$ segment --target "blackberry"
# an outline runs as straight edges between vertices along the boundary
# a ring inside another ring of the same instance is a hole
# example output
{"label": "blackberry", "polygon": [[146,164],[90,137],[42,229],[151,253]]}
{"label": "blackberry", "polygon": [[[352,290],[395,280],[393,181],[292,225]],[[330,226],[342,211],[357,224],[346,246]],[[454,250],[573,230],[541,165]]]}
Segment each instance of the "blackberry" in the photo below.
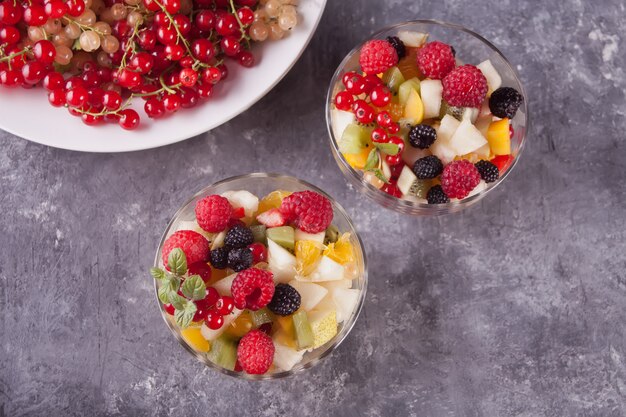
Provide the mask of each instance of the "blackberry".
{"label": "blackberry", "polygon": [[427,194],[427,198],[428,204],[444,204],[450,201],[448,197],[445,193],[440,185],[436,185],[431,187]]}
{"label": "blackberry", "polygon": [[210,263],[214,268],[219,269],[223,269],[227,268],[228,264],[228,257],[229,249],[225,247],[221,247],[213,250],[210,253]]}
{"label": "blackberry", "polygon": [[274,294],[271,301],[267,306],[269,310],[278,315],[283,316],[291,315],[300,308],[301,300],[301,296],[295,288],[287,284],[278,284],[275,288]]}
{"label": "blackberry", "polygon": [[425,124],[418,124],[420,125],[413,126],[409,132],[409,141],[411,145],[416,148],[422,149],[426,149],[432,145],[435,141],[437,137],[437,133],[433,127]]}
{"label": "blackberry", "polygon": [[501,87],[494,91],[489,99],[489,107],[493,115],[494,115],[500,118],[513,118],[523,101],[523,96],[516,90],[510,87]]}
{"label": "blackberry", "polygon": [[228,267],[236,272],[240,272],[251,267],[253,263],[253,255],[251,250],[247,248],[237,248],[229,251],[228,256]]}
{"label": "blackberry", "polygon": [[232,249],[237,248],[242,248],[248,246],[254,242],[254,236],[251,230],[244,226],[239,225],[235,225],[228,231],[225,237],[224,242],[225,246]]}
{"label": "blackberry", "polygon": [[442,173],[443,169],[443,165],[440,159],[437,156],[431,155],[418,159],[413,166],[413,171],[418,179],[432,179],[436,177]]}
{"label": "blackberry", "polygon": [[496,165],[488,161],[484,160],[479,160],[475,165],[480,174],[481,178],[487,183],[495,182],[499,177],[499,171]]}
{"label": "blackberry", "polygon": [[401,59],[406,56],[406,48],[402,41],[397,37],[393,36],[388,36],[387,40],[392,46],[396,51],[399,59]]}

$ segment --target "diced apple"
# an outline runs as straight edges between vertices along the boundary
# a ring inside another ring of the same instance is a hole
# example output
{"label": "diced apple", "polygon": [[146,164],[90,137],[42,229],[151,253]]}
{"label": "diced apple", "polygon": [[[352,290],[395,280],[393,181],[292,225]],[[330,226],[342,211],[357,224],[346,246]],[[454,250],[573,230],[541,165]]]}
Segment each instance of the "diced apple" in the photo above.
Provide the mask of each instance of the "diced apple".
{"label": "diced apple", "polygon": [[297,350],[290,347],[284,345],[275,340],[274,343],[274,357],[273,362],[275,366],[281,370],[285,371],[289,371],[297,364],[302,360],[305,350]]}
{"label": "diced apple", "polygon": [[337,308],[337,322],[340,323],[349,318],[354,310],[359,298],[360,290],[356,289],[344,289],[338,288],[333,291],[332,296],[334,302]]}
{"label": "diced apple", "polygon": [[489,144],[487,143],[480,148],[475,151],[476,154],[479,159],[483,159],[488,160],[490,156],[491,150]]}
{"label": "diced apple", "polygon": [[456,131],[460,125],[460,121],[447,113],[442,119],[440,124],[437,130],[437,138],[435,143],[439,142],[443,143],[448,144]]}
{"label": "diced apple", "polygon": [[421,81],[420,86],[420,92],[424,110],[424,119],[439,117],[442,100],[442,94],[443,88],[440,80],[427,80],[429,79]]}
{"label": "diced apple", "polygon": [[511,151],[509,125],[509,118],[505,118],[500,120],[492,122],[489,127],[487,133],[487,139],[492,152],[496,155],[509,155]]}
{"label": "diced apple", "polygon": [[202,336],[208,341],[212,341],[218,338],[230,325],[234,320],[236,320],[243,311],[238,309],[235,307],[231,313],[223,317],[224,321],[223,325],[219,329],[215,330],[209,328],[206,324],[202,324],[201,329]]}
{"label": "diced apple", "polygon": [[490,125],[492,121],[492,116],[490,115],[486,115],[488,116],[480,116],[475,123],[475,127],[480,131],[483,136],[487,137],[487,133]]}
{"label": "diced apple", "polygon": [[237,191],[229,191],[222,193],[222,196],[228,199],[231,205],[235,208],[244,208],[245,216],[250,218],[258,209],[259,201],[258,197],[248,191],[244,190],[239,190]]}
{"label": "diced apple", "polygon": [[478,117],[480,110],[481,109],[471,107],[467,107],[463,109],[463,112],[461,118],[463,120],[468,119],[471,123],[475,123]]}
{"label": "diced apple", "polygon": [[397,35],[404,45],[408,47],[412,47],[416,48],[420,47],[426,43],[428,36],[428,34],[420,32],[408,31],[399,31]]}
{"label": "diced apple", "polygon": [[408,193],[412,185],[417,179],[417,178],[411,169],[406,165],[403,168],[397,181],[397,186],[404,196]]}
{"label": "diced apple", "polygon": [[349,279],[344,279],[340,280],[332,281],[321,282],[317,284],[322,286],[331,292],[335,289],[338,288],[342,288],[347,289],[352,287],[353,280]]}
{"label": "diced apple", "polygon": [[468,197],[472,196],[478,193],[487,188],[487,185],[485,181],[483,180],[481,180],[478,184],[468,195]]}
{"label": "diced apple", "polygon": [[319,233],[314,234],[305,232],[300,229],[296,229],[295,232],[295,241],[299,241],[306,240],[313,241],[322,244],[324,243],[325,235],[325,231],[323,231]]}
{"label": "diced apple", "polygon": [[389,166],[383,158],[381,161],[381,167],[383,174],[386,178],[390,178],[391,176],[391,171]]}
{"label": "diced apple", "polygon": [[322,256],[322,257],[314,271],[309,275],[310,279],[314,282],[329,281],[339,280],[344,278],[344,266],[333,260],[327,256]]}
{"label": "diced apple", "polygon": [[332,109],[331,122],[335,138],[339,139],[348,125],[355,122],[355,115],[351,112],[336,109]]}
{"label": "diced apple", "polygon": [[461,122],[448,144],[449,148],[454,151],[458,155],[463,155],[468,154],[483,146],[487,141],[485,138],[475,126],[467,118]]}
{"label": "diced apple", "polygon": [[424,105],[420,97],[419,93],[415,90],[411,89],[408,97],[404,111],[404,118],[410,120],[412,124],[418,124],[422,122],[424,118]]}
{"label": "diced apple", "polygon": [[237,273],[236,273],[229,275],[216,282],[212,285],[218,292],[220,295],[224,295],[231,296],[231,289],[232,283],[234,279],[237,275]]}
{"label": "diced apple", "polygon": [[486,60],[477,65],[477,68],[481,70],[487,81],[488,87],[488,95],[492,95],[490,94],[502,85],[502,79],[490,60]]}
{"label": "diced apple", "polygon": [[314,283],[292,280],[288,284],[297,290],[301,297],[301,308],[307,311],[311,310],[325,297],[329,290],[322,286]]}
{"label": "diced apple", "polygon": [[296,257],[287,250],[270,239],[268,239],[268,260],[269,268],[274,275],[274,281],[277,283],[286,283],[293,279],[296,273],[295,269],[296,265]]}

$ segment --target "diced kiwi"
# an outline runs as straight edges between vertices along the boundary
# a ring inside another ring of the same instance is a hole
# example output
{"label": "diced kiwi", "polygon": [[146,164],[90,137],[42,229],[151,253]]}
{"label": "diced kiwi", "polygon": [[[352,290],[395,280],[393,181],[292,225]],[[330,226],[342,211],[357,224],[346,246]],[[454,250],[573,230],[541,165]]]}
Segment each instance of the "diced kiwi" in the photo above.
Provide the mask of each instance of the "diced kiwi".
{"label": "diced kiwi", "polygon": [[296,337],[297,344],[299,349],[304,349],[308,348],[312,346],[314,342],[314,337],[311,326],[306,313],[303,309],[293,314],[292,318],[293,320]]}
{"label": "diced kiwi", "polygon": [[462,120],[463,113],[465,109],[461,107],[457,107],[451,106],[444,100],[442,100],[441,105],[439,117],[441,119],[447,114],[455,118],[460,121]]}
{"label": "diced kiwi", "polygon": [[398,90],[399,102],[402,105],[406,105],[411,89],[415,90],[419,95],[420,91],[420,81],[416,76],[404,82],[400,85]]}
{"label": "diced kiwi", "polygon": [[293,227],[287,226],[282,226],[280,227],[270,228],[266,230],[267,238],[287,249],[293,250],[295,245],[295,231]]}
{"label": "diced kiwi", "polygon": [[326,229],[325,234],[324,242],[327,246],[327,244],[336,242],[339,238],[339,229],[334,225],[332,224]]}
{"label": "diced kiwi", "polygon": [[254,226],[250,226],[250,228],[253,234],[255,243],[256,242],[266,244],[266,226],[264,225],[252,225]]}
{"label": "diced kiwi", "polygon": [[398,68],[394,66],[385,72],[382,79],[388,87],[392,92],[397,93],[400,86],[405,81],[404,77],[401,72]]}
{"label": "diced kiwi", "polygon": [[345,129],[339,142],[338,141],[339,150],[344,154],[359,154],[364,148],[368,146],[371,140],[371,133],[372,129],[362,125],[354,123],[350,123]]}
{"label": "diced kiwi", "polygon": [[228,336],[224,334],[216,339],[211,344],[211,349],[207,354],[208,359],[226,369],[234,370],[237,358],[237,350],[235,342]]}
{"label": "diced kiwi", "polygon": [[256,311],[250,311],[250,313],[254,326],[258,328],[259,327],[263,324],[272,322],[272,317],[270,311],[265,307],[261,309]]}
{"label": "diced kiwi", "polygon": [[411,186],[409,191],[409,195],[412,195],[419,198],[426,198],[428,192],[431,187],[431,180],[422,180],[418,179],[413,182]]}

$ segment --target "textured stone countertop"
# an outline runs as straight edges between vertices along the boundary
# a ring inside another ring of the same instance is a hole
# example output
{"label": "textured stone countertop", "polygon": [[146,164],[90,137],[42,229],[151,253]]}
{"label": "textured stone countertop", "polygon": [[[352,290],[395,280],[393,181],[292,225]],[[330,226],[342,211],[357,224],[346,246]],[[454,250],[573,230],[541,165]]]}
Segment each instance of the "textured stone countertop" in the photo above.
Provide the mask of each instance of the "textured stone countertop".
{"label": "textured stone countertop", "polygon": [[[552,2],[536,0],[330,1],[315,37],[297,65],[276,88],[249,111],[215,130],[175,145],[142,152],[106,155],[78,153],[40,146],[1,132],[0,173],[0,416],[418,416],[561,417],[626,415],[626,219],[625,6],[622,0]],[[360,318],[347,340],[331,357],[310,371],[280,382],[250,383],[215,374],[188,355],[170,335],[156,309],[151,281],[147,271],[164,225],[183,200],[211,182],[233,175],[262,170],[288,173],[310,181],[334,195],[353,217],[368,248],[371,286]],[[437,18],[465,24],[494,42],[518,68],[530,98],[532,129],[523,159],[506,182],[478,205],[461,214],[436,218],[412,218],[375,207],[345,184],[328,149],[323,107],[328,80],[343,55],[375,29],[408,17]]]}

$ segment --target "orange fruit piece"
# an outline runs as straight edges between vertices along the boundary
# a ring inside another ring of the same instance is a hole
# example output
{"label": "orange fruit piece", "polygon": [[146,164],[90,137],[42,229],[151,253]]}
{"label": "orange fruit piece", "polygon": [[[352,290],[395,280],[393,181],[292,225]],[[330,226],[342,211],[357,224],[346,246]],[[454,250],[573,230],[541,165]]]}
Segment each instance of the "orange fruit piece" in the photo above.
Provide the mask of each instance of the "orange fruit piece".
{"label": "orange fruit piece", "polygon": [[291,192],[283,190],[276,190],[265,196],[259,203],[257,215],[265,212],[271,209],[278,208],[281,206],[283,199],[287,196],[291,194]]}
{"label": "orange fruit piece", "polygon": [[305,276],[309,275],[314,269],[321,257],[322,251],[322,247],[318,242],[307,240],[296,241],[295,247],[296,265],[296,270],[300,275]]}
{"label": "orange fruit piece", "polygon": [[359,170],[363,169],[366,163],[368,155],[371,151],[371,147],[367,146],[358,154],[343,154],[344,157],[349,164],[354,168]]}
{"label": "orange fruit piece", "polygon": [[415,48],[407,47],[406,50],[406,56],[401,59],[398,63],[397,66],[406,80],[416,77],[421,79],[425,77],[422,75],[417,66],[417,53],[420,48]]}
{"label": "orange fruit piece", "polygon": [[353,247],[349,240],[349,233],[345,233],[334,243],[330,243],[324,251],[324,255],[339,263],[343,265],[348,263],[354,261],[354,254]]}

